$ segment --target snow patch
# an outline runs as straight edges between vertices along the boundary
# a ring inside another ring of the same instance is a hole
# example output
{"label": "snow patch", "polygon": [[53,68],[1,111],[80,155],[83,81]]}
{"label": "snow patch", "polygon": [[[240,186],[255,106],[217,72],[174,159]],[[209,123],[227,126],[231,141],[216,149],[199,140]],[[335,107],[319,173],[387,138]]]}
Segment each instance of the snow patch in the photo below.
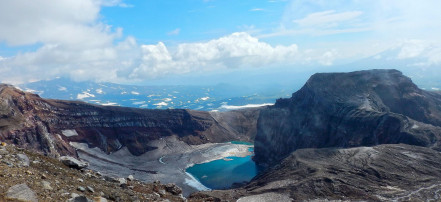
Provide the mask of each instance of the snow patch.
{"label": "snow patch", "polygon": [[118,103],[110,102],[106,102],[108,103],[103,103],[100,105],[107,106],[119,106],[119,104]]}
{"label": "snow patch", "polygon": [[169,104],[165,102],[161,102],[159,103],[154,104],[152,105],[161,106],[166,106]]}
{"label": "snow patch", "polygon": [[90,97],[95,97],[95,95],[85,91],[84,91],[81,93],[77,94],[77,99],[82,99]]}
{"label": "snow patch", "polygon": [[63,86],[59,86],[58,90],[61,91],[67,91],[67,88]]}
{"label": "snow patch", "polygon": [[270,106],[275,104],[272,103],[266,103],[262,104],[249,104],[240,106],[228,105],[223,105],[218,109],[230,110],[234,110],[246,108],[253,108],[257,107]]}
{"label": "snow patch", "polygon": [[63,135],[67,137],[78,136],[78,132],[77,134],[76,130],[72,129],[73,130],[63,130],[61,131]]}
{"label": "snow patch", "polygon": [[38,91],[37,90],[33,90],[33,89],[26,88],[25,91],[26,92],[33,93],[37,93]]}
{"label": "snow patch", "polygon": [[100,88],[98,89],[96,89],[96,93],[100,94],[104,94],[103,90]]}

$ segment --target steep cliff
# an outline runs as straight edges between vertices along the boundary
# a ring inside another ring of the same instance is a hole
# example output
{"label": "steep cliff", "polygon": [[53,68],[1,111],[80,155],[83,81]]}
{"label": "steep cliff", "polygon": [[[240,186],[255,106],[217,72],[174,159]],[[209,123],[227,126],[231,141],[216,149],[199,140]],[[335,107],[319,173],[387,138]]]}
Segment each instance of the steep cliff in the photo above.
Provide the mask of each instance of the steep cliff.
{"label": "steep cliff", "polygon": [[248,124],[237,126],[237,121],[252,120],[257,120],[259,109],[242,110],[229,113],[229,112],[218,113],[214,116],[208,112],[179,109],[157,110],[117,107],[110,107],[88,104],[81,102],[43,99],[37,95],[23,92],[11,86],[2,84],[0,88],[0,140],[9,142],[54,156],[62,154],[76,155],[75,150],[68,143],[72,141],[86,143],[91,147],[97,147],[108,153],[115,151],[126,146],[132,154],[139,155],[153,149],[146,145],[149,141],[172,135],[189,144],[199,144],[211,142],[224,142],[234,140],[252,141],[254,135],[247,131],[254,130],[256,121],[252,121]]}
{"label": "steep cliff", "polygon": [[255,161],[261,165],[269,165],[281,160],[297,149],[306,148],[345,147],[368,146],[383,144],[393,144],[402,143],[433,148],[441,151],[441,98],[439,94],[421,90],[407,77],[397,70],[371,70],[346,73],[322,73],[313,75],[301,89],[293,94],[291,98],[278,100],[275,105],[261,110],[257,126],[257,134],[255,140]]}

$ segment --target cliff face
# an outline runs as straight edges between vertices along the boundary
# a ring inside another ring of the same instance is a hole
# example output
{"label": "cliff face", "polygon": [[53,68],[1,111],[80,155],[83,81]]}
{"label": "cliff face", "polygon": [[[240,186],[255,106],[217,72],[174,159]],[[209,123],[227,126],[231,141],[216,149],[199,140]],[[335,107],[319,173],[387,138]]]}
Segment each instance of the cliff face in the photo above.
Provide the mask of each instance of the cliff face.
{"label": "cliff face", "polygon": [[402,143],[434,148],[441,151],[441,98],[439,94],[421,90],[407,77],[397,70],[372,70],[347,73],[326,73],[313,75],[302,88],[287,99],[279,99],[274,106],[262,109],[257,124],[257,134],[255,140],[255,161],[262,165],[268,165],[277,162],[286,157],[293,151],[303,148],[345,147],[368,146],[382,144],[391,144]]}
{"label": "cliff face", "polygon": [[237,121],[246,120],[256,120],[260,110],[255,109],[221,113],[217,113],[215,118],[208,112],[204,112],[180,109],[172,110],[156,110],[116,107],[108,107],[88,104],[81,102],[41,99],[38,95],[23,92],[7,85],[0,85],[0,140],[10,142],[34,150],[55,156],[62,154],[76,155],[74,149],[68,144],[70,141],[87,143],[90,147],[98,147],[106,152],[113,152],[126,145],[132,154],[139,155],[153,149],[146,146],[149,141],[168,136],[175,135],[188,144],[199,144],[211,142],[224,142],[234,140],[252,141],[253,135],[247,132],[255,128],[255,121],[245,125],[243,129],[235,125]]}

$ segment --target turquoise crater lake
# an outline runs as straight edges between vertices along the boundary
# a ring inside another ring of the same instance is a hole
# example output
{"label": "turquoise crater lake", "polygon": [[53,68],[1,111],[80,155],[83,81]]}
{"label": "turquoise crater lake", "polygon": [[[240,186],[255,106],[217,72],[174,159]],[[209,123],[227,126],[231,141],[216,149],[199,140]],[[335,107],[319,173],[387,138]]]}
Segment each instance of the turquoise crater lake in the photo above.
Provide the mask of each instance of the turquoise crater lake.
{"label": "turquoise crater lake", "polygon": [[[241,183],[247,181],[247,182],[257,175],[257,168],[255,162],[251,159],[251,155],[244,157],[227,157],[223,159],[211,161],[211,162],[200,164],[196,164],[193,166],[186,169],[186,171],[195,177],[201,183],[208,188],[213,189],[227,189],[231,187],[235,183]],[[241,142],[231,142],[234,144],[245,144]],[[253,147],[250,147],[249,150],[253,152]],[[248,145],[251,143],[245,143]]]}

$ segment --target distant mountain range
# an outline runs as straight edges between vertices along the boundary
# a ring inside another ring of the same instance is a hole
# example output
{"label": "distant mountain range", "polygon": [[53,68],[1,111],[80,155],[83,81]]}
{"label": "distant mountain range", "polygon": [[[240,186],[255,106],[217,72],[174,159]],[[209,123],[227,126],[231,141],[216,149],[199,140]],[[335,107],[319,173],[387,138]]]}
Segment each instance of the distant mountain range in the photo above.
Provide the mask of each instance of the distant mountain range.
{"label": "distant mountain range", "polygon": [[111,83],[98,83],[89,81],[81,82],[76,82],[69,79],[61,78],[50,80],[45,80],[19,85],[18,87],[27,92],[35,93],[45,98],[68,100],[79,100],[94,104],[109,106],[119,106],[143,108],[154,109],[172,109],[177,108],[210,111],[216,110],[219,111],[249,107],[266,105],[269,103],[274,103],[277,98],[290,96],[290,90],[284,89],[274,92],[270,91],[250,89],[243,86],[236,86],[225,84],[201,86],[186,85],[152,86],[145,86],[127,85]]}

